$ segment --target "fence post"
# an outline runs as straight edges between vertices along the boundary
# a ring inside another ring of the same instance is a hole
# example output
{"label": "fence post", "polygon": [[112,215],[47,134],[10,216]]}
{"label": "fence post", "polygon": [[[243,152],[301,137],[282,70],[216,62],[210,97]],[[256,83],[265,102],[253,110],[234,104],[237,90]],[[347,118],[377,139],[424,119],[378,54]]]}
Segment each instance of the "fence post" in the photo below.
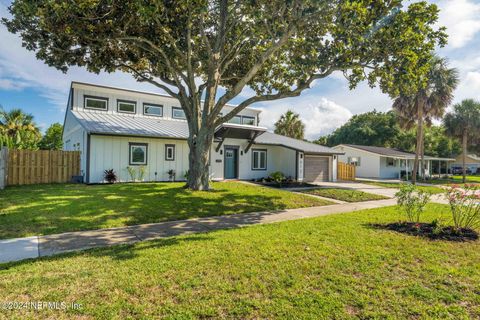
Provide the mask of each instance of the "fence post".
{"label": "fence post", "polygon": [[6,181],[8,172],[7,163],[8,163],[7,154],[7,148],[5,147],[0,147],[0,190],[4,189],[6,185]]}

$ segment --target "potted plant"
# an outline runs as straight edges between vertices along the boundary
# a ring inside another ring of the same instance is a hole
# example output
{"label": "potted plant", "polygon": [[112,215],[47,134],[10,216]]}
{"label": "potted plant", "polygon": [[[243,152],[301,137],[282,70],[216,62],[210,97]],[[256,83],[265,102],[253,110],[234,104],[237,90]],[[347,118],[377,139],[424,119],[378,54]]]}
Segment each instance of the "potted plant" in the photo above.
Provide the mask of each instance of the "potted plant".
{"label": "potted plant", "polygon": [[115,169],[108,169],[104,171],[104,178],[107,183],[112,184],[116,182],[117,180],[117,176],[114,170]]}
{"label": "potted plant", "polygon": [[171,169],[167,171],[167,173],[169,176],[169,181],[174,182],[172,181],[176,181],[175,180],[176,173],[174,169]]}

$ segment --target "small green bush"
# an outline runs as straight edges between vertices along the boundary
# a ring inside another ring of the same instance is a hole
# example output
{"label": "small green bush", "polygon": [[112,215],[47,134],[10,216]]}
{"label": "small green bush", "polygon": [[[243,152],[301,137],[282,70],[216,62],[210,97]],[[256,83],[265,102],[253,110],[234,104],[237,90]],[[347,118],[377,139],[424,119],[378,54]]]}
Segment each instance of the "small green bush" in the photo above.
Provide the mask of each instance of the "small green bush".
{"label": "small green bush", "polygon": [[282,182],[285,178],[284,174],[282,172],[278,171],[270,173],[270,176],[274,182],[275,182],[279,185],[281,185]]}
{"label": "small green bush", "polygon": [[416,186],[412,184],[401,184],[400,189],[395,195],[397,199],[397,204],[402,208],[406,215],[407,221],[412,222],[419,222],[421,213],[425,210],[425,206],[429,203],[431,197],[431,193],[427,191],[421,190]]}

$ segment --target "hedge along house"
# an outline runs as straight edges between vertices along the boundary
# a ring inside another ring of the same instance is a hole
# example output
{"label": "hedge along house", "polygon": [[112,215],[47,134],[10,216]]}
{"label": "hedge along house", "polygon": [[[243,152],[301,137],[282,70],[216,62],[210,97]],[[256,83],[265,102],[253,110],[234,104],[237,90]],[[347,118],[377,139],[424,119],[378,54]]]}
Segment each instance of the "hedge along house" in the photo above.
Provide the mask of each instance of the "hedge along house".
{"label": "hedge along house", "polygon": [[[178,100],[171,96],[76,82],[72,82],[64,124],[63,138],[65,150],[81,150],[81,172],[85,183],[104,183],[104,170],[114,169],[119,181],[131,181],[127,167],[135,168],[138,173],[140,165],[145,167],[145,175],[142,181],[170,181],[169,171],[174,170],[176,180],[185,180],[185,175],[188,170],[188,126]],[[236,179],[252,180],[267,177],[271,172],[279,171],[288,177],[301,181],[336,181],[337,156],[341,152],[319,145],[274,134],[258,124],[260,111],[253,108],[246,108],[229,122],[216,128],[215,137],[210,153],[210,175],[213,180]],[[228,112],[234,106],[225,106],[223,113]]]}
{"label": "hedge along house", "polygon": [[[356,166],[356,177],[361,178],[388,179],[401,179],[404,177],[409,180],[412,175],[415,154],[405,152],[391,148],[344,144],[339,145],[332,148],[344,154],[339,156],[339,161],[345,162]],[[439,168],[443,174],[448,172],[449,164],[456,159],[425,156],[424,168],[426,176],[432,176],[434,172],[433,167],[436,167],[435,173],[439,173]]]}

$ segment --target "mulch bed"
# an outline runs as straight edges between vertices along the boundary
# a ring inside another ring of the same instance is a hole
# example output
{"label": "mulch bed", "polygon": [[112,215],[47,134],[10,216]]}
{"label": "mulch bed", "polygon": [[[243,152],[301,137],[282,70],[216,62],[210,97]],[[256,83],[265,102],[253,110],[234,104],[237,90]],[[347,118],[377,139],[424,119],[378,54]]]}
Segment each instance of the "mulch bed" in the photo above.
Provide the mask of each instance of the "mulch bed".
{"label": "mulch bed", "polygon": [[410,235],[423,237],[435,240],[443,240],[460,242],[477,240],[479,236],[477,232],[471,229],[456,229],[452,226],[440,227],[437,225],[430,223],[395,222],[397,223],[381,224],[373,224],[372,226],[376,228],[390,230]]}

